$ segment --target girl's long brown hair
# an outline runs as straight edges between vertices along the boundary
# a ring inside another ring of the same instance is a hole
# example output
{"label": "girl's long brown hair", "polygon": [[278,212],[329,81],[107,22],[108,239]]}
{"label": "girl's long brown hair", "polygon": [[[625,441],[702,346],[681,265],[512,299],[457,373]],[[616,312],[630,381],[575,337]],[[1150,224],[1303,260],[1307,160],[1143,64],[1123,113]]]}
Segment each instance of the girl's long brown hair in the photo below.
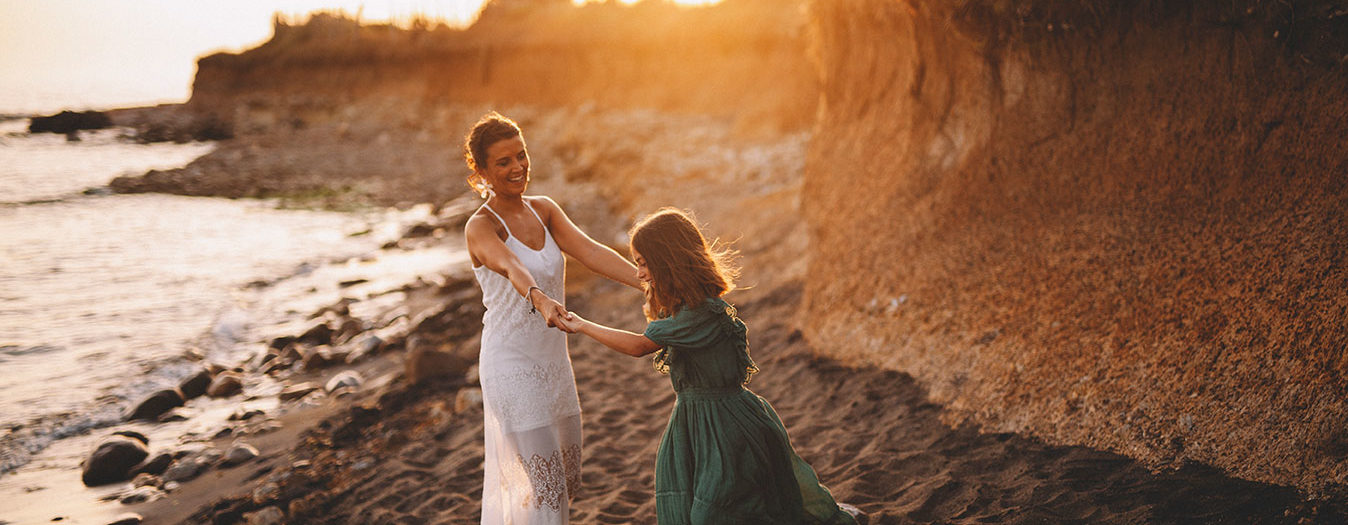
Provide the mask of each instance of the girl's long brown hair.
{"label": "girl's long brown hair", "polygon": [[731,261],[737,253],[715,241],[708,242],[689,213],[673,208],[663,208],[634,225],[630,235],[632,249],[644,259],[650,278],[645,290],[647,301],[646,316],[651,320],[670,316],[679,308],[696,306],[708,298],[719,297],[734,289],[739,270]]}

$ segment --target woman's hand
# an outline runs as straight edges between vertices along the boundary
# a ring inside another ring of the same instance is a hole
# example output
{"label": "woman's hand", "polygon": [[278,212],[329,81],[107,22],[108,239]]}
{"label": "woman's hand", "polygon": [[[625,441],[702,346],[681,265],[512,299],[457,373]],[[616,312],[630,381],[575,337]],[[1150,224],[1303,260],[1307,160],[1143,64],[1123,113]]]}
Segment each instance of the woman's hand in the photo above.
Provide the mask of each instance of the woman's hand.
{"label": "woman's hand", "polygon": [[568,312],[565,316],[559,319],[559,328],[569,333],[577,333],[581,331],[582,326],[586,321],[574,312]]}
{"label": "woman's hand", "polygon": [[561,323],[570,316],[565,307],[555,300],[549,297],[539,289],[534,288],[530,290],[530,297],[531,303],[539,314],[543,316],[548,326],[558,328],[568,333],[574,333],[574,330],[569,329]]}

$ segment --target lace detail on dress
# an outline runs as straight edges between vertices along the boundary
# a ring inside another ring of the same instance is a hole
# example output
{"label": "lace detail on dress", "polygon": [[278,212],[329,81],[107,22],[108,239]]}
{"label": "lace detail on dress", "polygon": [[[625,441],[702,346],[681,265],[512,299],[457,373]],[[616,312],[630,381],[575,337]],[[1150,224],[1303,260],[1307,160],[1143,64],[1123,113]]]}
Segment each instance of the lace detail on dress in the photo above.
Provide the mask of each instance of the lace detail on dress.
{"label": "lace detail on dress", "polygon": [[547,507],[553,511],[560,511],[563,504],[577,491],[580,481],[581,449],[580,445],[571,445],[561,450],[554,451],[548,458],[535,453],[528,459],[519,454],[508,475],[510,485],[521,486],[527,483],[533,487],[533,494],[523,500],[522,506],[537,508]]}
{"label": "lace detail on dress", "polygon": [[[547,424],[559,417],[580,413],[575,389],[573,375],[568,363],[563,361],[516,369],[507,374],[485,377],[490,400],[503,428],[516,431]],[[518,392],[531,392],[528,396],[513,395]]]}

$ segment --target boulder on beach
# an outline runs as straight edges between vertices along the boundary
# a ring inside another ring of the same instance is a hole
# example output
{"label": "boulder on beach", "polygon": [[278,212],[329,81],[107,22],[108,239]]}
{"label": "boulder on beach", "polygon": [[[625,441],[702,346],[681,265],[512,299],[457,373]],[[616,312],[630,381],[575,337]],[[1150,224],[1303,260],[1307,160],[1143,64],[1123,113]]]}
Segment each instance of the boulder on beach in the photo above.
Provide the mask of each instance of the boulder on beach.
{"label": "boulder on beach", "polygon": [[161,452],[142,462],[132,469],[132,474],[150,474],[158,476],[164,473],[173,460],[172,455],[166,452]]}
{"label": "boulder on beach", "polygon": [[144,442],[124,436],[113,435],[98,445],[94,452],[85,460],[82,473],[82,480],[86,486],[94,486],[127,480],[131,477],[131,469],[150,454]]}
{"label": "boulder on beach", "polygon": [[161,415],[173,408],[184,405],[184,398],[182,393],[176,388],[157,391],[150,395],[127,414],[126,420],[144,420],[155,421]]}
{"label": "boulder on beach", "polygon": [[179,460],[171,465],[162,476],[163,482],[184,482],[195,478],[205,470],[206,466],[198,459],[194,457],[188,457]]}
{"label": "boulder on beach", "polygon": [[212,374],[207,370],[203,368],[182,381],[178,387],[185,399],[192,399],[204,395],[211,383],[213,378]]}
{"label": "boulder on beach", "polygon": [[237,373],[229,372],[222,372],[213,379],[208,388],[206,394],[210,397],[214,398],[229,397],[241,392],[243,386],[241,377]]}
{"label": "boulder on beach", "polygon": [[422,343],[419,338],[413,338],[408,344],[409,348],[405,363],[405,375],[409,381],[415,384],[433,378],[462,377],[475,361],[453,353],[442,350],[430,344]]}

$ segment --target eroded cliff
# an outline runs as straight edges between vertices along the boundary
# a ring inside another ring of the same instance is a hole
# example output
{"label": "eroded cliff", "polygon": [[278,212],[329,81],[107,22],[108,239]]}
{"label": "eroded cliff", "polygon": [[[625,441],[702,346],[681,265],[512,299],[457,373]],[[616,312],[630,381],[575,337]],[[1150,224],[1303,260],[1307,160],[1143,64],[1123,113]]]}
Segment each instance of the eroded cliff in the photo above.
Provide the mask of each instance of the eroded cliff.
{"label": "eroded cliff", "polygon": [[1054,442],[1102,447],[1161,464],[1194,459],[1252,479],[1339,492],[1348,481],[1348,293],[1348,226],[1348,16],[1330,2],[1142,2],[1131,5],[1046,0],[1018,6],[996,1],[815,0],[810,13],[824,99],[807,163],[803,203],[812,236],[807,284],[807,336],[816,347],[853,362],[913,373],[957,417],[993,430],[1028,432]]}

